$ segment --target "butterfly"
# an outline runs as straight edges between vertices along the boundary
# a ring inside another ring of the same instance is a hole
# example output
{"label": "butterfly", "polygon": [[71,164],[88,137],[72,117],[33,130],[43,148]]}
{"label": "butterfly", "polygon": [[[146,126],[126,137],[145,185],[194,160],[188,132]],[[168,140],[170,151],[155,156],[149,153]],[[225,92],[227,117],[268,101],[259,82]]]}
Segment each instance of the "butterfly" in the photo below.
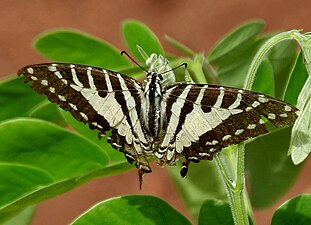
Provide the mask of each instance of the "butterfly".
{"label": "butterfly", "polygon": [[207,84],[166,84],[162,74],[155,72],[147,72],[146,81],[141,82],[120,73],[105,69],[82,65],[59,63],[47,63],[27,66],[18,71],[18,75],[24,75],[26,82],[31,82],[31,87],[39,93],[47,96],[50,101],[55,103],[65,110],[69,111],[77,120],[88,124],[91,129],[97,129],[101,137],[110,129],[112,134],[108,137],[108,142],[116,149],[123,152],[129,163],[135,163],[142,183],[142,174],[152,172],[147,157],[154,157],[160,165],[175,165],[178,160],[182,161],[181,176],[186,176],[190,162],[198,162],[202,160],[212,160],[215,153],[219,152],[222,148],[268,132],[265,125],[265,120],[269,120],[275,127],[279,127],[292,125],[297,117],[298,109],[287,103],[272,97],[258,93],[241,89]]}

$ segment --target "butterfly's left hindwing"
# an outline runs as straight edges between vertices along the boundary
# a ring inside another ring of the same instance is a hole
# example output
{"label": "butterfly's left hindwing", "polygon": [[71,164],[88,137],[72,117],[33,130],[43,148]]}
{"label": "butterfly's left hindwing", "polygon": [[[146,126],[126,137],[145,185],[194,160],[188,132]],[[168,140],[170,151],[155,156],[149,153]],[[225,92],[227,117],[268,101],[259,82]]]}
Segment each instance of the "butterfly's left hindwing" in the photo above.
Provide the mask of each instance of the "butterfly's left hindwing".
{"label": "butterfly's left hindwing", "polygon": [[279,127],[285,125],[291,125],[297,119],[296,108],[280,100],[254,92],[226,87],[221,87],[212,85],[180,84],[167,89],[163,98],[166,105],[167,124],[163,140],[159,145],[159,149],[157,153],[166,163],[174,162],[177,158],[181,158],[186,161],[192,161],[197,162],[203,159],[212,159],[214,153],[227,146],[241,142],[251,137],[255,137],[268,132],[265,126],[264,118],[268,119],[274,126]]}

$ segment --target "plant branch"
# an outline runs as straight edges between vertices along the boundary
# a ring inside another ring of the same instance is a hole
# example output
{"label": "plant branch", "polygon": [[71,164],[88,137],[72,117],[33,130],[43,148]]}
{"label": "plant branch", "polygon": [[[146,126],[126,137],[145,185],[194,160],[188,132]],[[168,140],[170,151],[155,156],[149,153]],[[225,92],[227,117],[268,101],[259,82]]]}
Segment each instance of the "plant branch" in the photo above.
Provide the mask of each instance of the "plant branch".
{"label": "plant branch", "polygon": [[263,44],[256,54],[250,66],[246,77],[246,81],[244,85],[244,89],[251,90],[254,80],[256,72],[257,71],[259,66],[263,60],[268,51],[275,45],[282,41],[294,39],[295,40],[301,45],[305,42],[306,37],[305,36],[300,34],[298,30],[290,30],[292,31],[283,32],[276,35],[271,38]]}
{"label": "plant branch", "polygon": [[[244,201],[247,196],[245,193],[244,183],[245,179],[244,166],[244,154],[245,152],[244,143],[238,145],[238,148],[236,152],[237,157],[235,159],[233,164],[235,168],[230,167],[229,171],[234,171],[235,179],[231,178],[227,171],[229,164],[224,162],[221,158],[221,154],[216,156],[216,163],[222,178],[223,179],[231,208],[233,217],[235,224],[243,225],[247,225],[249,224],[245,202]],[[294,31],[284,32],[277,35],[268,40],[259,50],[255,56],[251,64],[247,74],[245,85],[244,87],[249,90],[251,89],[255,76],[257,70],[264,58],[267,53],[273,46],[282,41],[290,39],[294,39],[298,41],[301,46],[305,40],[304,36],[297,31],[293,30]]]}
{"label": "plant branch", "polygon": [[227,163],[222,159],[223,155],[219,154],[215,155],[216,164],[219,172],[225,185],[226,191],[231,209],[233,218],[236,225],[248,225],[249,223],[248,218],[248,214],[245,206],[244,199],[246,196],[244,192],[244,186],[245,186],[244,182],[245,178],[244,177],[244,151],[245,153],[244,142],[238,145],[236,152],[235,162],[235,163],[231,164]]}

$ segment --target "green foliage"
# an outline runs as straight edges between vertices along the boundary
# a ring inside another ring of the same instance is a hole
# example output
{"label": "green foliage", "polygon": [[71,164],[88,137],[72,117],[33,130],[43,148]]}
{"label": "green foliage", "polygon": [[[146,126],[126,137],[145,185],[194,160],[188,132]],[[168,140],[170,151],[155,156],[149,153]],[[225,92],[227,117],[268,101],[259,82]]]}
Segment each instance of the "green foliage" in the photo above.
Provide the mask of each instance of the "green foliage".
{"label": "green foliage", "polygon": [[130,225],[134,224],[155,225],[189,225],[191,224],[184,216],[179,213],[173,208],[161,199],[151,196],[132,195],[130,196],[126,196],[113,198],[99,203],[87,211],[74,221],[71,225],[80,225],[91,224],[95,225],[108,224],[115,224]]}
{"label": "green foliage", "polygon": [[227,35],[219,42],[216,45],[208,56],[209,62],[217,67],[217,71],[220,82],[224,85],[238,87],[243,87],[244,82],[246,73],[253,58],[260,45],[266,39],[258,36],[265,24],[261,21],[251,21],[235,29]]}
{"label": "green foliage", "polygon": [[285,101],[295,105],[297,104],[297,100],[300,92],[304,84],[308,77],[308,75],[304,62],[303,54],[299,53],[292,71],[289,82],[288,83],[284,99]]}
{"label": "green foliage", "polygon": [[269,134],[261,136],[246,145],[246,170],[248,173],[250,188],[250,198],[253,206],[257,208],[264,208],[271,205],[280,198],[283,194],[287,192],[298,176],[302,166],[295,166],[285,152],[289,147],[291,128],[286,128],[284,129],[280,129]]}
{"label": "green foliage", "polygon": [[[293,71],[293,76],[289,83],[288,87],[293,87],[293,90],[286,92],[287,96],[290,100],[297,101],[297,106],[300,110],[300,115],[293,127],[292,134],[291,144],[289,152],[293,161],[296,165],[302,162],[306,159],[309,154],[311,150],[311,142],[310,138],[311,130],[311,75],[307,76],[306,71],[301,69],[301,60],[298,59],[296,65]],[[302,77],[297,79],[295,82],[293,78],[298,76],[298,72],[302,70]],[[310,62],[306,60],[306,67],[307,71],[310,71]],[[310,55],[306,55],[306,53],[311,53],[310,51],[305,51],[303,56],[311,57]],[[307,46],[303,46],[303,50],[305,48],[309,49],[311,47]],[[301,88],[299,96],[298,93],[297,88]]]}
{"label": "green foliage", "polygon": [[275,90],[274,79],[274,75],[273,71],[272,66],[269,60],[267,60],[267,59],[263,61],[258,69],[253,85],[253,91],[256,91],[270,96],[274,96]]}
{"label": "green foliage", "polygon": [[[41,102],[46,98],[33,91],[22,82],[23,78],[12,78],[0,83],[0,103],[1,107],[0,120],[1,121],[12,118],[18,117],[29,116],[29,113],[34,109],[32,108]],[[19,96],[23,96],[22,98]]]}
{"label": "green foliage", "polygon": [[291,69],[293,66],[295,62],[296,55],[295,51],[295,43],[291,40],[287,41],[284,41],[273,47],[270,52],[268,56],[268,58],[271,63],[273,69],[275,84],[275,92],[274,96],[278,98],[282,99],[286,90],[286,83],[291,73]]}
{"label": "green foliage", "polygon": [[234,225],[234,222],[231,216],[231,214],[230,207],[228,203],[220,200],[216,200],[212,199],[210,200],[206,200],[203,204],[200,211],[200,215],[198,224],[201,225],[217,225],[221,224],[230,225]]}
{"label": "green foliage", "polygon": [[133,20],[126,20],[122,25],[122,31],[124,39],[128,47],[133,55],[144,64],[145,61],[137,48],[137,45],[141,47],[149,56],[153,53],[154,53],[158,55],[164,55],[164,52],[160,42],[159,41],[157,37],[147,26],[140,22]]}
{"label": "green foliage", "polygon": [[276,211],[273,216],[271,225],[290,225],[294,224],[297,225],[304,225],[311,224],[311,195],[309,194],[303,194],[289,200],[286,202],[280,207]]}
{"label": "green foliage", "polygon": [[[198,218],[200,210],[202,204],[205,199],[219,199],[226,200],[226,196],[225,191],[223,187],[223,183],[221,179],[218,175],[218,172],[214,161],[211,162],[203,161],[199,163],[191,165],[186,177],[182,179],[180,177],[180,171],[181,165],[179,164],[175,167],[169,167],[168,169],[178,188],[183,200],[186,204],[189,210],[193,217]],[[202,179],[202,174],[204,174],[208,174],[208,179]],[[209,171],[204,173],[202,171]]]}
{"label": "green foliage", "polygon": [[[6,220],[11,216],[20,211],[25,207],[60,194],[99,176],[111,175],[130,168],[129,163],[122,163],[111,165],[108,164],[108,157],[104,151],[95,144],[89,140],[43,120],[21,118],[9,120],[0,124],[1,141],[0,144],[0,181],[1,179],[0,193],[2,197],[0,201],[0,223]],[[36,138],[32,138],[35,133]]]}
{"label": "green foliage", "polygon": [[4,225],[26,225],[30,224],[30,223],[35,212],[36,207],[35,206],[32,206],[28,207],[22,211],[10,220],[4,223]]}
{"label": "green foliage", "polygon": [[[12,78],[0,83],[0,162],[0,223],[7,220],[7,224],[23,224],[15,221],[29,221],[34,209],[30,206],[70,190],[94,178],[116,174],[133,168],[126,160],[123,155],[112,149],[105,139],[98,140],[98,133],[89,129],[87,125],[77,122],[72,116],[33,91],[22,82],[22,78]],[[250,21],[236,28],[219,41],[207,56],[197,53],[176,40],[168,37],[168,41],[187,56],[181,60],[164,50],[157,36],[145,25],[138,21],[129,20],[122,23],[122,34],[131,54],[142,63],[145,62],[136,45],[149,55],[153,53],[169,56],[172,65],[178,65],[184,62],[188,63],[189,72],[193,80],[201,83],[207,81],[223,85],[242,87],[252,60],[259,48],[272,34],[260,35],[265,23],[261,21]],[[286,153],[290,146],[290,128],[285,128],[246,142],[246,169],[250,186],[250,197],[252,206],[260,208],[266,207],[274,203],[290,188],[298,176],[302,166],[294,166]],[[305,101],[307,105],[302,105],[302,124],[309,127],[303,127],[307,140],[303,143],[310,144],[310,115],[311,109],[310,91],[304,85],[308,77],[302,56],[296,49],[293,41],[286,41],[274,46],[266,56],[258,70],[253,85],[253,90],[283,99],[293,104]],[[63,29],[45,32],[36,39],[34,45],[37,51],[51,60],[96,66],[123,72],[136,78],[141,77],[141,70],[133,67],[125,56],[121,56],[119,50],[107,42],[76,30]],[[225,190],[214,162],[202,162],[190,166],[188,176],[182,180],[179,175],[179,167],[170,167],[169,171],[179,190],[181,196],[193,217],[201,224],[233,224],[229,204],[225,202]],[[190,222],[165,202],[155,197],[134,195],[110,199],[99,203],[76,219],[72,224],[190,224]],[[302,195],[289,201],[279,208],[274,215],[272,224],[310,224],[310,195]],[[300,157],[302,152],[297,147],[293,152]],[[302,161],[308,154],[296,159]],[[301,142],[296,143],[300,136],[293,141],[300,146]],[[74,132],[68,130],[63,127],[71,127]],[[185,74],[177,75],[179,80]],[[297,135],[301,130],[295,129]],[[304,89],[303,95],[299,94]]]}
{"label": "green foliage", "polygon": [[71,30],[67,30],[59,30],[49,31],[39,36],[34,44],[36,49],[42,54],[48,58],[55,61],[63,62],[67,62],[79,64],[84,64],[97,67],[104,67],[111,70],[118,69],[130,65],[126,58],[120,55],[120,51],[111,45],[88,34],[83,33],[80,31]]}
{"label": "green foliage", "polygon": [[239,56],[243,56],[245,52],[249,51],[249,47],[253,45],[257,35],[261,32],[264,26],[263,21],[251,21],[241,25],[228,34],[227,36],[217,43],[217,45],[211,51],[209,55],[209,62],[224,66],[236,61]]}

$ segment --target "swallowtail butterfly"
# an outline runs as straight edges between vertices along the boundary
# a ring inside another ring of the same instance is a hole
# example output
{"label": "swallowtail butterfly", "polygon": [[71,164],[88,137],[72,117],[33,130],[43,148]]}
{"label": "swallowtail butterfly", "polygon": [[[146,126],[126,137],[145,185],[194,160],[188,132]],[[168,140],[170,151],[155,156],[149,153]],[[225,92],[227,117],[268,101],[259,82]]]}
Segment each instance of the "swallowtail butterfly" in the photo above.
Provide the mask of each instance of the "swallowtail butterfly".
{"label": "swallowtail butterfly", "polygon": [[108,140],[112,146],[122,152],[130,163],[135,163],[140,175],[140,181],[143,174],[151,172],[147,157],[155,157],[160,165],[174,165],[177,160],[181,160],[183,164],[180,172],[183,177],[187,174],[189,163],[213,159],[213,155],[225,147],[268,132],[265,126],[264,118],[268,120],[276,127],[293,124],[297,117],[297,108],[280,100],[255,92],[227,87],[203,84],[185,84],[163,85],[163,78],[160,73],[152,72],[147,73],[147,80],[143,83],[117,72],[104,69],[81,65],[57,63],[31,65],[19,70],[18,75],[25,75],[25,82],[32,82],[31,87],[38,92],[47,96],[50,101],[56,103],[62,108],[70,112],[78,120],[88,124],[90,128],[99,130],[100,135],[104,135],[107,130],[113,130]]}

